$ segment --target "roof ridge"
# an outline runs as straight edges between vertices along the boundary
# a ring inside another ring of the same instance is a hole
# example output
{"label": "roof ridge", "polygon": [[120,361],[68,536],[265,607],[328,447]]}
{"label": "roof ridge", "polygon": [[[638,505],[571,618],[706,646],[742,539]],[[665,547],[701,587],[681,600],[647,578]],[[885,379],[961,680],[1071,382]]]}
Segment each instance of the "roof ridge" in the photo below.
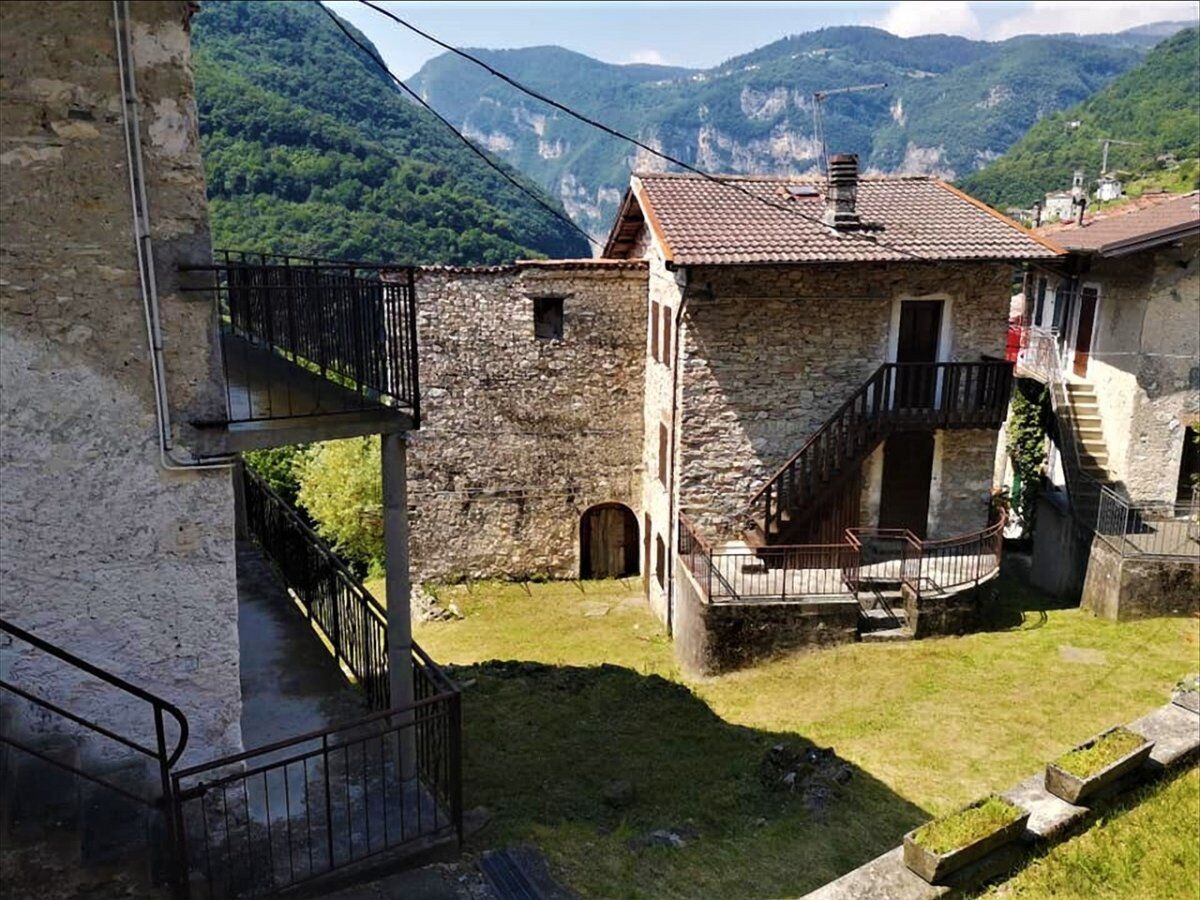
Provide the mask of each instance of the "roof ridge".
{"label": "roof ridge", "polygon": [[[712,173],[700,174],[696,173],[664,172],[633,170],[630,175],[642,180],[654,179],[691,180],[697,181],[708,180],[751,182],[758,183],[821,183],[827,179],[823,175],[755,175]],[[934,182],[938,180],[934,175],[905,174],[859,174],[859,181],[899,182],[897,181]]]}

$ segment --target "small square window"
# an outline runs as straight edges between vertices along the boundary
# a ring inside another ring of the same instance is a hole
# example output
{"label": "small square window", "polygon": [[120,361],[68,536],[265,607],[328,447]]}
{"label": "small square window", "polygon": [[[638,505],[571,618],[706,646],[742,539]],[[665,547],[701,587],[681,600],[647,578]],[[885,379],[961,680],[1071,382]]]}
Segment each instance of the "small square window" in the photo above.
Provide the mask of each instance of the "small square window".
{"label": "small square window", "polygon": [[554,341],[559,341],[563,339],[564,331],[564,298],[533,298],[534,314],[535,336],[537,340]]}

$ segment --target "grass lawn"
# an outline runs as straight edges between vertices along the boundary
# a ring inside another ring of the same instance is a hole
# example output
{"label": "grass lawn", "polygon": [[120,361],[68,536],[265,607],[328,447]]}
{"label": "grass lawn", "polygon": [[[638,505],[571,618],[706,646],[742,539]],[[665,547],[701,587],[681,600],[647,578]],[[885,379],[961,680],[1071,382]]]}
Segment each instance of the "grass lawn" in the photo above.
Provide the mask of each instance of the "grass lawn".
{"label": "grass lawn", "polygon": [[1200,817],[1200,769],[1193,768],[1168,782],[1148,786],[1108,813],[1101,822],[1087,832],[1053,848],[1007,882],[982,895],[995,898],[1060,898],[1064,900],[1089,900],[1093,898],[1154,898],[1158,900],[1192,900],[1200,895],[1200,841],[1197,834]]}
{"label": "grass lawn", "polygon": [[[1162,705],[1176,680],[1196,667],[1200,636],[1196,619],[1161,619],[1115,625],[1073,609],[1047,609],[1043,598],[1012,582],[1000,581],[990,630],[970,636],[899,644],[858,644],[793,655],[726,676],[692,682],[678,672],[664,631],[640,602],[640,582],[478,584],[441,590],[461,607],[465,620],[418,625],[415,637],[437,661],[451,665],[464,690],[466,803],[489,807],[495,820],[467,849],[532,842],[544,850],[561,878],[586,897],[774,897],[800,895],[897,844],[904,831],[993,790],[1001,790],[1099,731]],[[852,778],[825,798],[767,791],[759,775],[762,756],[776,744],[803,747],[807,741],[830,748],[854,766]],[[633,839],[655,829],[673,829],[687,838],[686,847],[637,846]],[[633,785],[632,805],[616,809],[604,802],[605,786],[618,779]],[[1191,817],[1193,841],[1200,828]]]}

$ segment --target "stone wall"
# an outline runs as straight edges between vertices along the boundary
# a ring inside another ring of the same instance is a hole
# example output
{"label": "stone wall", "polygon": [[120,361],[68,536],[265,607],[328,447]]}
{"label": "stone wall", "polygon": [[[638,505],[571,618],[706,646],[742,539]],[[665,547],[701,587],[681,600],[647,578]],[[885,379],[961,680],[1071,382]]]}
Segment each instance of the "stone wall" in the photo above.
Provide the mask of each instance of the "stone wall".
{"label": "stone wall", "polygon": [[[410,438],[409,475],[412,561],[416,580],[498,577],[577,577],[579,573],[579,527],[581,515],[595,503],[620,502],[640,517],[645,344],[646,270],[643,262],[574,261],[468,269],[428,268],[416,276],[423,427]],[[534,298],[563,298],[563,340],[539,340],[534,335]]]}
{"label": "stone wall", "polygon": [[807,648],[817,648],[853,642],[858,639],[859,604],[853,598],[798,602],[709,604],[703,598],[703,593],[682,560],[677,559],[675,574],[674,641],[676,656],[684,670],[691,676],[714,675],[746,667],[772,657]]}
{"label": "stone wall", "polygon": [[[240,749],[240,701],[232,488],[228,469],[174,472],[160,466],[146,327],[139,289],[111,3],[63,2],[0,5],[0,49],[4,62],[3,98],[0,104],[0,215],[3,219],[0,352],[0,420],[3,425],[0,534],[0,574],[5,618],[179,705],[191,721],[190,760]],[[205,190],[199,151],[185,2],[131,3],[147,190],[150,200],[172,418],[177,424],[211,416],[222,405],[210,299],[180,294],[176,265],[209,260]],[[144,741],[153,741],[152,723],[142,704],[131,705],[14,642],[0,649],[4,677],[38,684],[41,691]],[[187,428],[178,428],[180,455],[186,455]]]}
{"label": "stone wall", "polygon": [[[680,503],[710,533],[726,533],[753,493],[881,363],[892,357],[900,299],[942,299],[949,302],[942,359],[976,362],[983,355],[1003,357],[1011,289],[1011,267],[1005,264],[874,265],[870,266],[748,267],[697,269],[690,272],[681,391]],[[984,526],[997,432],[976,430],[944,435],[941,467],[942,499],[934,505],[938,534],[963,525],[968,532]],[[979,493],[972,506],[961,510],[956,504],[967,490]]]}
{"label": "stone wall", "polygon": [[1093,383],[1100,409],[1111,477],[1124,485],[1131,497],[1140,500],[1174,500],[1186,426],[1200,419],[1200,273],[1200,238],[1192,237],[1175,246],[1108,260],[1097,260],[1081,280],[1101,287],[1095,338],[1086,378]]}
{"label": "stone wall", "polygon": [[1111,621],[1125,621],[1160,616],[1194,616],[1200,613],[1200,562],[1179,559],[1125,558],[1102,537],[1098,535],[1093,538],[1082,594],[1081,607]]}

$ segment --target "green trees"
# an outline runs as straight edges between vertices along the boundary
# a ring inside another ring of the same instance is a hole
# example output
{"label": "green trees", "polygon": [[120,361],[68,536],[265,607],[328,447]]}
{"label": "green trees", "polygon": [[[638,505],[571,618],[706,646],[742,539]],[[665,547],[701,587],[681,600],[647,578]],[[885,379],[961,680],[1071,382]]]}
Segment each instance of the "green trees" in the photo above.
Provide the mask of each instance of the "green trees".
{"label": "green trees", "polygon": [[298,483],[297,502],[315,522],[317,530],[340,553],[372,570],[381,569],[384,558],[382,523],[382,481],[379,437],[373,436],[317,444],[300,457],[295,470]]}
{"label": "green trees", "polygon": [[409,102],[334,26],[314,3],[225,2],[205,4],[194,20],[194,68],[214,243],[218,246],[369,261],[405,263],[494,264],[532,256],[589,256],[588,243],[480,160],[426,112]]}
{"label": "green trees", "polygon": [[1156,155],[1171,152],[1180,158],[1200,156],[1200,29],[1191,28],[1174,35],[1149,53],[1142,64],[1122,75],[1084,102],[1042,119],[999,159],[961,182],[964,190],[995,206],[1029,206],[1047,191],[1070,186],[1073,170],[1083,168],[1091,179],[1099,176],[1103,137],[1138,142],[1134,145],[1113,145],[1110,149],[1109,168],[1144,173],[1154,169]]}

